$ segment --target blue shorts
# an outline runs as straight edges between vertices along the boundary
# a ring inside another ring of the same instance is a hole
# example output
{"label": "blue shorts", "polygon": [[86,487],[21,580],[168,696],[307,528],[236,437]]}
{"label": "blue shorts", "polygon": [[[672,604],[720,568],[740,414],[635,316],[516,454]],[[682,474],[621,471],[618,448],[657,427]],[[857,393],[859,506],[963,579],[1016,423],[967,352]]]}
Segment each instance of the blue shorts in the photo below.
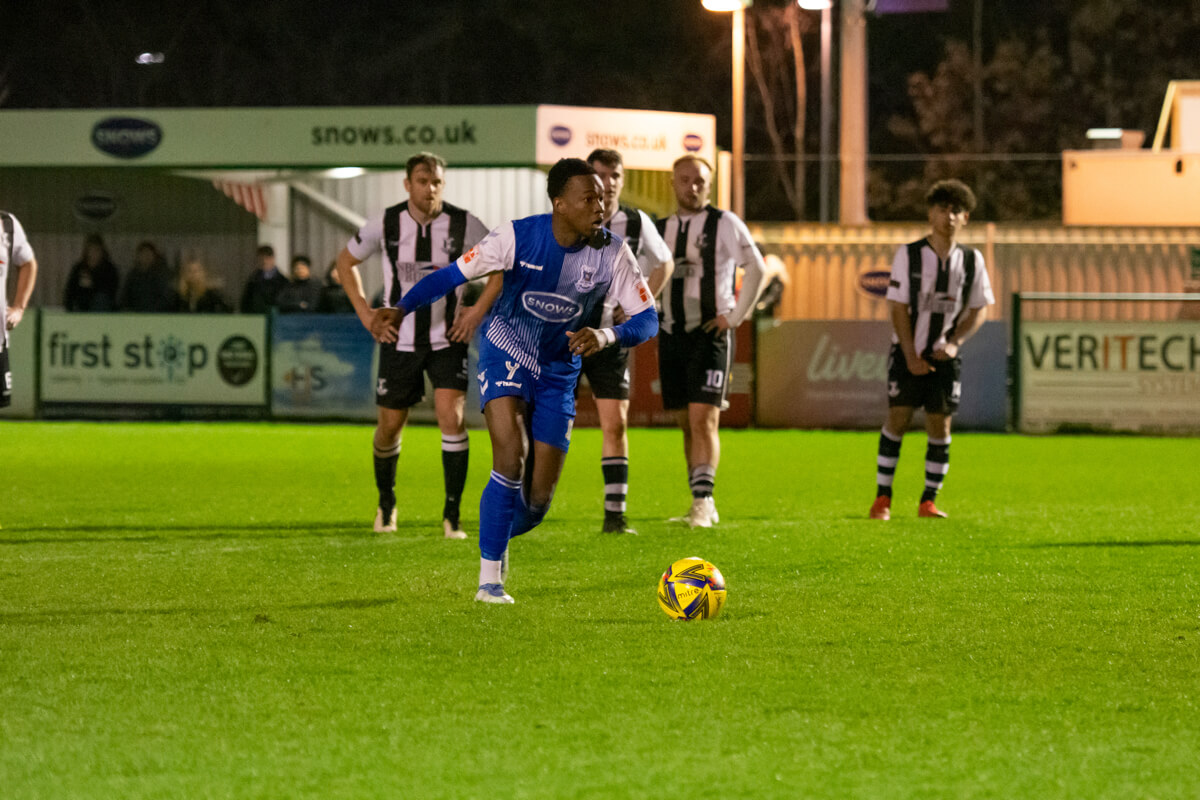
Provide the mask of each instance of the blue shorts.
{"label": "blue shorts", "polygon": [[548,444],[565,452],[568,450],[575,413],[575,391],[578,375],[564,376],[543,370],[538,377],[481,336],[480,342],[477,378],[480,390],[482,408],[497,397],[514,396],[523,398],[529,410],[529,423],[533,440]]}

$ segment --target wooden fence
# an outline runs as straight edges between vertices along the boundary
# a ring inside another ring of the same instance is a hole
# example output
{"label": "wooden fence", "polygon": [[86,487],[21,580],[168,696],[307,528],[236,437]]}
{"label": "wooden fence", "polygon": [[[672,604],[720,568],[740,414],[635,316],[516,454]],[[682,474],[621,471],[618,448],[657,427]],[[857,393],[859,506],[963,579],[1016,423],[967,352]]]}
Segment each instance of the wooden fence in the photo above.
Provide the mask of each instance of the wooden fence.
{"label": "wooden fence", "polygon": [[[1012,292],[1200,292],[1200,228],[1133,228],[1002,225],[987,223],[970,225],[964,232],[963,243],[980,249],[985,258],[998,305],[991,318],[1008,318]],[[805,320],[887,320],[886,303],[860,286],[861,276],[872,271],[888,271],[897,248],[928,233],[927,226],[882,224],[852,227],[805,224],[753,224],[750,229],[765,252],[777,254],[785,263],[789,284],[777,312],[778,318]],[[1196,303],[1155,303],[1083,301],[1056,301],[1030,304],[1023,309],[1024,319],[1136,320],[1197,318]]]}

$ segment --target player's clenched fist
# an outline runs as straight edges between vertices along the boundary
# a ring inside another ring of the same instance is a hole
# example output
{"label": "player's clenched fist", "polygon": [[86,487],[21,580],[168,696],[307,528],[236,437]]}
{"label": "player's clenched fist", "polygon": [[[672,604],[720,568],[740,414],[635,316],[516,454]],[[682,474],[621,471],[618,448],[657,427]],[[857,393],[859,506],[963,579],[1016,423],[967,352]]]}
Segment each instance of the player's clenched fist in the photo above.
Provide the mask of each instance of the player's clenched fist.
{"label": "player's clenched fist", "polygon": [[567,331],[570,353],[585,357],[598,352],[612,343],[603,331],[591,328],[584,328],[578,331]]}
{"label": "player's clenched fist", "polygon": [[395,308],[381,308],[372,310],[372,317],[369,331],[377,342],[396,342],[398,333],[399,325],[403,317],[403,310]]}

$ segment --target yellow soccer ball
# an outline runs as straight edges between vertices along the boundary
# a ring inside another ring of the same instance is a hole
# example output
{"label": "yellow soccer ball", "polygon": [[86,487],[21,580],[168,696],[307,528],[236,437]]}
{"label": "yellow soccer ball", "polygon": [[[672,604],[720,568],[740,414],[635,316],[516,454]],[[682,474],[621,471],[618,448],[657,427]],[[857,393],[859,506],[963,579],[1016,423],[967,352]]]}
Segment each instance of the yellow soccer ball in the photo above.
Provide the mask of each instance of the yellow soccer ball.
{"label": "yellow soccer ball", "polygon": [[658,602],[665,613],[674,620],[710,619],[717,617],[726,602],[726,587],[724,577],[718,568],[710,562],[698,557],[689,557],[674,562],[662,576],[658,585]]}

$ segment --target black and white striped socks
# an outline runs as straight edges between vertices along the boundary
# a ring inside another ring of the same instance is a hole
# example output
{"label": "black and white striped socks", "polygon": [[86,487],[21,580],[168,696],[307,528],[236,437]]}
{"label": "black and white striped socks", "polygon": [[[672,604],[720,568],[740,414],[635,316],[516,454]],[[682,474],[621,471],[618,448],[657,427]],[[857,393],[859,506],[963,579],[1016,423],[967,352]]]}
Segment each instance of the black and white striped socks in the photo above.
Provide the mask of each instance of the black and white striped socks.
{"label": "black and white striped socks", "polygon": [[944,481],[949,465],[949,448],[951,441],[951,436],[944,439],[929,439],[926,452],[925,469],[925,488],[921,498],[921,502],[934,500]]}
{"label": "black and white striped socks", "polygon": [[902,439],[889,432],[886,427],[881,430],[878,446],[877,465],[877,496],[891,497],[895,473],[901,449]]}
{"label": "black and white striped socks", "polygon": [[467,477],[469,458],[469,435],[464,432],[460,434],[442,435],[442,458],[445,492],[445,501],[442,519],[448,520],[456,530],[459,524],[461,500]]}
{"label": "black and white striped socks", "polygon": [[628,483],[629,461],[627,457],[606,457],[601,459],[605,498],[604,507],[606,514],[610,513],[623,514],[626,510],[626,501],[628,490]]}

